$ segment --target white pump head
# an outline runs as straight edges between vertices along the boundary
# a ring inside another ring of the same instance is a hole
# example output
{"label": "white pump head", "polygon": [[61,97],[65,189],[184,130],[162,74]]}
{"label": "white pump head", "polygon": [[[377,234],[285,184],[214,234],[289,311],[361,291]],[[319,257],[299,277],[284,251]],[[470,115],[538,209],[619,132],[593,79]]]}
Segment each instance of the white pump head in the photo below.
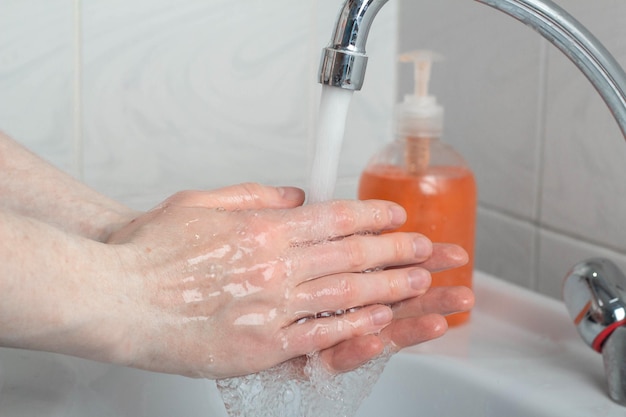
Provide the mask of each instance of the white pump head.
{"label": "white pump head", "polygon": [[432,62],[443,59],[439,55],[427,50],[419,50],[402,54],[399,58],[400,62],[414,63],[414,94],[405,96],[403,102],[398,105],[396,111],[397,133],[402,136],[427,137],[440,137],[443,129],[443,108],[437,104],[436,98],[428,94],[428,89],[430,78]]}

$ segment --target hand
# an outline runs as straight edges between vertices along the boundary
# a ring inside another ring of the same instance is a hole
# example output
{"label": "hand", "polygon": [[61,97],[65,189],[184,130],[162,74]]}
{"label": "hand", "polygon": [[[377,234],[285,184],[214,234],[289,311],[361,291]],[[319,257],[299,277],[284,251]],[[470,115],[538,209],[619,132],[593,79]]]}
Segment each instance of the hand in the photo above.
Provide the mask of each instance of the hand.
{"label": "hand", "polygon": [[[393,305],[394,319],[380,334],[370,334],[350,339],[320,353],[321,358],[331,372],[344,372],[354,369],[381,354],[386,346],[393,352],[440,337],[447,331],[448,327],[445,315],[469,310],[473,307],[474,299],[472,291],[465,287],[432,287],[422,296],[412,297]],[[467,261],[467,254],[463,249],[455,245],[443,244],[433,244],[433,256],[419,266],[431,272],[435,272],[464,265]]]}
{"label": "hand", "polygon": [[[213,378],[221,378],[256,372],[310,352],[341,346],[341,342],[380,332],[392,321],[392,310],[384,304],[390,305],[424,294],[429,277],[416,267],[399,268],[365,274],[361,271],[390,266],[419,264],[431,257],[432,245],[424,236],[408,233],[371,234],[397,227],[407,219],[403,209],[392,203],[380,201],[344,201],[302,206],[305,195],[298,189],[265,187],[249,184],[208,192],[185,192],[174,195],[162,204],[111,235],[108,243],[115,244],[121,265],[126,272],[122,282],[117,283],[124,291],[120,304],[112,314],[116,317],[120,349],[115,354],[116,362],[150,370]],[[357,306],[365,306],[357,311],[338,316],[303,320],[328,311],[345,310]]]}

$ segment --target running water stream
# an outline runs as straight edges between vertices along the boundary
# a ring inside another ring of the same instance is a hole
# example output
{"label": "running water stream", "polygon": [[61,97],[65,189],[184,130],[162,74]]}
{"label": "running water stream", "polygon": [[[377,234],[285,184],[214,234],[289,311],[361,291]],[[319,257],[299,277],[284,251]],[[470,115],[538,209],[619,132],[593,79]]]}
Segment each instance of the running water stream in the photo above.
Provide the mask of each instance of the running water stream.
{"label": "running water stream", "polygon": [[315,147],[315,154],[311,170],[309,184],[308,203],[314,203],[331,200],[333,196],[337,179],[337,172],[344,135],[347,116],[353,94],[353,90],[350,90],[323,85],[319,108]]}
{"label": "running water stream", "polygon": [[[368,396],[381,373],[391,354],[386,353],[355,370],[335,375],[328,372],[317,353],[312,353],[305,358],[297,358],[265,371],[240,377],[218,380],[217,384],[230,417],[353,417],[364,399]],[[346,119],[353,91],[323,85],[319,111],[315,155],[310,176],[308,203],[327,201],[333,197],[337,176],[337,170],[344,134]]]}

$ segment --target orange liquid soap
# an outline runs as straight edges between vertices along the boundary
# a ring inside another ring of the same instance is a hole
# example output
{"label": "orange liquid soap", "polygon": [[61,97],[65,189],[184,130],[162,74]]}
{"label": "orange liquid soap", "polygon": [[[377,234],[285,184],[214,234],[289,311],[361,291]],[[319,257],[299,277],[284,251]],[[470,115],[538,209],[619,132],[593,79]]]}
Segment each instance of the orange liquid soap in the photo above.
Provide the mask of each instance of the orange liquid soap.
{"label": "orange liquid soap", "polygon": [[[358,194],[359,199],[380,199],[393,201],[403,206],[407,212],[407,222],[397,231],[409,231],[423,234],[433,241],[458,244],[469,253],[469,263],[462,267],[432,274],[432,286],[453,286],[460,285],[472,288],[476,205],[476,186],[473,174],[466,166],[429,166],[423,171],[413,174],[402,167],[386,164],[375,164],[368,167],[361,177]],[[465,312],[447,316],[448,324],[452,326],[460,324],[468,320],[470,312]]]}

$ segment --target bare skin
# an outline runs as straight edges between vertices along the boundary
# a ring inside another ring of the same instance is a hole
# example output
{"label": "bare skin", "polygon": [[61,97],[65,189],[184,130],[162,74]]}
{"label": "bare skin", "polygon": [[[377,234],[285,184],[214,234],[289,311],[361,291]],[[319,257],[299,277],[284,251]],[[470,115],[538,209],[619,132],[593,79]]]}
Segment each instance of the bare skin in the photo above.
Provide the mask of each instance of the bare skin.
{"label": "bare skin", "polygon": [[[393,203],[378,201],[340,201],[303,206],[304,192],[294,188],[245,184],[212,191],[179,192],[148,213],[137,213],[101,195],[40,160],[6,137],[0,134],[0,171],[7,174],[0,179],[0,345],[57,352],[155,371],[219,379],[258,371],[313,351],[321,351],[323,360],[335,371],[347,371],[379,354],[386,343],[397,349],[438,337],[447,329],[442,315],[470,308],[474,300],[470,290],[462,288],[427,290],[430,283],[429,271],[457,266],[467,261],[465,253],[457,246],[435,245],[422,236],[408,233],[376,234],[399,226],[406,219],[404,211]],[[318,313],[359,307],[358,311],[330,317],[314,318]]]}

